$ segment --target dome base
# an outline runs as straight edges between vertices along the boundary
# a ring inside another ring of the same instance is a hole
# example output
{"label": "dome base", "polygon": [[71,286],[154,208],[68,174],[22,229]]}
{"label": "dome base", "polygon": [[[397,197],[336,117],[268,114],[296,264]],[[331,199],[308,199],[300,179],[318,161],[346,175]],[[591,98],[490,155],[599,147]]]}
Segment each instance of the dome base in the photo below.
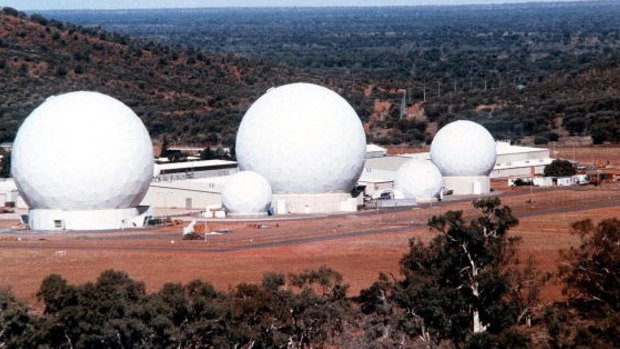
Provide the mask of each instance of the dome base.
{"label": "dome base", "polygon": [[278,215],[283,214],[308,214],[325,213],[348,212],[353,212],[357,211],[357,199],[352,197],[350,193],[324,193],[320,194],[273,194],[272,207]]}
{"label": "dome base", "polygon": [[452,195],[485,195],[490,193],[490,178],[487,176],[451,176],[449,177],[444,177],[444,191],[452,190]]}
{"label": "dome base", "polygon": [[65,230],[118,230],[128,228],[142,227],[148,214],[149,210],[140,210],[137,208],[130,208],[126,209],[92,210],[65,211],[63,210],[41,209],[33,209],[29,211],[28,220],[28,224],[32,230],[42,230],[46,231]]}
{"label": "dome base", "polygon": [[227,211],[226,216],[232,218],[263,218],[268,216],[268,212],[248,213],[232,213],[228,212]]}

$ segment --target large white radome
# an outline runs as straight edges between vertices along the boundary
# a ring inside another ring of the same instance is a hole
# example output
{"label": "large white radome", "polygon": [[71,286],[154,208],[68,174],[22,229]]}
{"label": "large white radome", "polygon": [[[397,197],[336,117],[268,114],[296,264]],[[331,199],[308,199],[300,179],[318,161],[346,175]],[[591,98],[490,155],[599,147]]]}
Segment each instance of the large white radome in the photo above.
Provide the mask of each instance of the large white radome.
{"label": "large white radome", "polygon": [[231,176],[224,186],[221,195],[222,203],[229,213],[238,214],[254,214],[265,213],[271,205],[272,197],[272,192],[271,187],[266,179],[257,173],[250,171],[241,171]]}
{"label": "large white radome", "polygon": [[436,199],[442,187],[442,175],[437,167],[431,162],[427,160],[419,160],[413,159],[401,165],[397,172],[395,180],[395,189],[401,192],[407,199],[426,200]]}
{"label": "large white radome", "polygon": [[491,172],[496,162],[496,150],[495,141],[491,134],[481,125],[472,121],[460,120],[451,123],[445,126],[438,131],[431,144],[431,160],[439,169],[444,176],[486,176]]}
{"label": "large white radome", "polygon": [[22,196],[31,209],[74,210],[97,210],[130,208],[138,206],[147,191],[153,172],[152,142],[144,125],[131,109],[116,99],[99,93],[81,91],[50,97],[27,117],[18,131],[13,147],[12,160],[12,174]]}
{"label": "large white radome", "polygon": [[236,142],[236,152],[240,169],[254,171],[265,177],[270,183],[274,193],[303,193],[308,194],[338,192],[348,192],[354,187],[363,169],[365,159],[366,143],[365,134],[360,120],[353,108],[338,94],[324,87],[306,83],[295,83],[271,89],[254,103],[246,113],[240,125]]}

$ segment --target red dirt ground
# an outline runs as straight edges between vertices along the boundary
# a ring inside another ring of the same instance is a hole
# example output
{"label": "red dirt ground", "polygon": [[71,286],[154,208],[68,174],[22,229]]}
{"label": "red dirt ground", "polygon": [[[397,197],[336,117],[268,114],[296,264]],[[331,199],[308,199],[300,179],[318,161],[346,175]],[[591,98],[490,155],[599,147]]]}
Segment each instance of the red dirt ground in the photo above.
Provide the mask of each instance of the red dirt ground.
{"label": "red dirt ground", "polygon": [[[165,282],[186,282],[199,278],[210,282],[222,290],[242,282],[259,282],[264,272],[296,272],[327,265],[342,273],[346,282],[351,285],[351,296],[370,285],[381,271],[399,275],[399,259],[408,251],[408,240],[414,236],[427,242],[433,235],[425,225],[429,217],[450,210],[465,210],[466,214],[472,214],[470,200],[446,201],[430,207],[361,212],[356,214],[253,222],[223,221],[208,221],[209,230],[224,228],[230,229],[232,233],[216,236],[209,236],[207,241],[181,241],[181,225],[153,229],[110,232],[36,233],[0,233],[0,285],[10,285],[16,294],[32,304],[36,304],[36,293],[42,279],[52,273],[59,273],[74,284],[92,281],[105,269],[125,270],[133,279],[145,281],[149,291],[156,291]],[[528,188],[511,189],[506,187],[505,181],[496,181],[493,185],[503,202],[509,205],[520,219],[520,224],[511,233],[523,237],[519,255],[524,259],[532,254],[543,271],[554,272],[559,264],[559,250],[574,247],[579,240],[568,232],[570,223],[586,217],[598,220],[619,215],[620,209],[620,183],[606,183],[600,187],[579,187],[544,189]],[[548,284],[542,294],[546,301],[561,299],[560,285]],[[608,151],[613,165],[620,163],[620,157],[617,152]],[[16,221],[0,220],[0,226],[12,226]],[[270,229],[257,229],[256,224],[265,224]]]}

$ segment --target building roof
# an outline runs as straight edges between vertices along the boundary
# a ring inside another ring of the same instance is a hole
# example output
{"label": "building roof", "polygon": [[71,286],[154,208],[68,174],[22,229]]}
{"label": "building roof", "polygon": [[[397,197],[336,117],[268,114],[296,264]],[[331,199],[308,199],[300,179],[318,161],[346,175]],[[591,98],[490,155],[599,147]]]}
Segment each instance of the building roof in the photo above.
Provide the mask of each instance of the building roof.
{"label": "building roof", "polygon": [[156,164],[155,166],[160,169],[164,170],[173,169],[183,169],[185,168],[190,169],[198,167],[212,167],[229,165],[231,166],[235,166],[238,164],[234,161],[222,160],[203,160],[199,161],[195,161],[177,162],[161,164]]}
{"label": "building roof", "polygon": [[379,183],[390,182],[394,181],[397,172],[393,171],[377,169],[370,169],[368,168],[363,171],[361,176],[358,182],[373,183]]}
{"label": "building roof", "polygon": [[369,152],[387,152],[387,149],[374,144],[367,144],[366,147],[366,151]]}
{"label": "building roof", "polygon": [[366,159],[365,168],[379,169],[384,170],[397,171],[400,166],[411,159],[407,157],[396,156],[390,157],[370,158]]}
{"label": "building roof", "polygon": [[496,147],[497,155],[513,154],[520,153],[548,151],[548,148],[539,148],[522,146],[512,145],[508,142],[500,141],[496,141]]}
{"label": "building roof", "polygon": [[[521,153],[538,152],[548,151],[548,148],[539,148],[522,146],[512,145],[510,143],[502,141],[496,141],[496,152],[498,156],[504,155]],[[398,155],[401,157],[406,157],[415,159],[419,159],[430,160],[430,152],[421,152],[419,153],[411,153]]]}
{"label": "building roof", "polygon": [[170,146],[166,149],[173,151],[190,152],[199,152],[203,151],[206,147],[200,147],[182,146]]}
{"label": "building roof", "polygon": [[[508,161],[510,162],[503,161],[495,164],[494,170],[499,170],[537,166],[544,166],[550,164],[553,159],[549,157],[549,150],[545,148],[537,148],[511,145],[507,142],[499,141],[495,143],[498,157],[503,155],[532,153],[532,156],[526,156],[524,160]],[[411,159],[426,160],[430,160],[430,152],[415,153],[403,154],[396,156],[392,156],[376,158],[370,158],[366,160],[365,170],[361,177],[364,178],[369,178],[368,182],[377,176],[369,174],[365,177],[368,169],[376,170],[397,171],[400,166]],[[546,152],[546,154],[541,154],[541,152]]]}

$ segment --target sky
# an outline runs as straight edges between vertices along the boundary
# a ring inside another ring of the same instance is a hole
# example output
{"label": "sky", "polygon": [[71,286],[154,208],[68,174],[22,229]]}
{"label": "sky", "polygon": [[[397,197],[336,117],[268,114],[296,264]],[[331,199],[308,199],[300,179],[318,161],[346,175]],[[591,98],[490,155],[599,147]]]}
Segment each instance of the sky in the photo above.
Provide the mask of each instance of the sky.
{"label": "sky", "polygon": [[287,7],[298,6],[302,7],[309,6],[315,7],[326,6],[403,6],[426,5],[450,5],[473,4],[490,4],[536,2],[546,2],[569,1],[567,0],[104,0],[53,0],[0,0],[0,6],[7,6],[21,10],[79,9],[124,9],[147,8],[187,8],[210,7]]}

